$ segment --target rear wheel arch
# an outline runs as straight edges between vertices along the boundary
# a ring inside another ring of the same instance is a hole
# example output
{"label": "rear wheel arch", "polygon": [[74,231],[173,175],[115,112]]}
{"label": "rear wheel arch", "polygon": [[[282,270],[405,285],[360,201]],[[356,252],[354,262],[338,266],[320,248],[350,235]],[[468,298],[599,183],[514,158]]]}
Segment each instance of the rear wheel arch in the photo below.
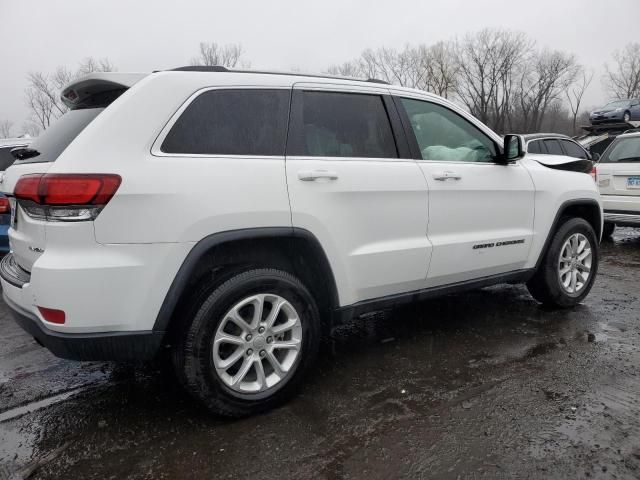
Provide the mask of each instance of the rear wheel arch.
{"label": "rear wheel arch", "polygon": [[211,285],[209,281],[203,282],[207,276],[213,275],[216,279],[214,284],[219,285],[241,271],[252,268],[276,268],[290,273],[298,277],[314,295],[326,328],[330,328],[333,313],[339,305],[338,293],[332,269],[323,248],[315,236],[307,230],[288,227],[263,227],[265,228],[245,229],[217,233],[206,237],[197,243],[190,251],[175,277],[159,311],[153,330],[166,333],[164,343],[169,343],[174,332],[179,328],[181,318],[197,297],[206,293],[200,291],[200,285],[204,283]]}

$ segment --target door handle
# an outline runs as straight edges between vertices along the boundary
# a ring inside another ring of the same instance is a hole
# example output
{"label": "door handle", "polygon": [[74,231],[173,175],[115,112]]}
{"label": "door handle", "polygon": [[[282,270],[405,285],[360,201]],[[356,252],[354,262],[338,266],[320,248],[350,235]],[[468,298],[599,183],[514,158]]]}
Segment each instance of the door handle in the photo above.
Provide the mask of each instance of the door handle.
{"label": "door handle", "polygon": [[298,178],[302,181],[314,181],[318,179],[337,180],[339,175],[334,171],[324,170],[309,170],[305,171],[298,171]]}
{"label": "door handle", "polygon": [[454,172],[449,171],[446,171],[442,172],[438,172],[433,174],[433,178],[436,180],[440,181],[453,180],[461,180],[462,176],[461,175]]}

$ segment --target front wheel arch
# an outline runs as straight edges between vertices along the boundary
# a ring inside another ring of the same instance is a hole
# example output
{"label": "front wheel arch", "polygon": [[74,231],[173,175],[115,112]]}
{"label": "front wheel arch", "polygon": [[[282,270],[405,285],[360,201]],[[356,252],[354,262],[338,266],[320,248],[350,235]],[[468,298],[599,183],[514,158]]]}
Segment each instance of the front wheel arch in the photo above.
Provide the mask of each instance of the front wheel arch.
{"label": "front wheel arch", "polygon": [[594,199],[576,199],[564,202],[559,208],[550,229],[548,231],[546,240],[536,263],[535,269],[538,269],[549,248],[553,236],[566,220],[568,218],[582,218],[590,224],[596,233],[596,237],[600,240],[603,232],[602,213],[599,203]]}

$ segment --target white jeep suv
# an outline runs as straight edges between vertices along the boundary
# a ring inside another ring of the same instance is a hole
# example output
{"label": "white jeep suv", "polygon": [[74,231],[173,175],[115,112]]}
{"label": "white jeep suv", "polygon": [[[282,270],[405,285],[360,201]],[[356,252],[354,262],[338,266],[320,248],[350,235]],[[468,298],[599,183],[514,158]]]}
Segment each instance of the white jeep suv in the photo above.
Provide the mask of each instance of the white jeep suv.
{"label": "white jeep suv", "polygon": [[596,275],[603,216],[598,193],[590,175],[545,166],[524,156],[522,138],[511,135],[500,137],[459,107],[437,96],[376,81],[257,72],[229,71],[220,67],[187,67],[149,74],[95,73],[74,82],[61,93],[70,111],[33,143],[6,172],[0,188],[15,204],[10,237],[12,251],[0,264],[3,293],[19,324],[58,357],[85,360],[149,360],[162,351],[170,351],[177,373],[187,389],[217,413],[239,417],[274,406],[292,393],[312,363],[324,333],[343,318],[449,293],[501,283],[526,283],[534,298],[546,304],[569,308],[587,296]]}

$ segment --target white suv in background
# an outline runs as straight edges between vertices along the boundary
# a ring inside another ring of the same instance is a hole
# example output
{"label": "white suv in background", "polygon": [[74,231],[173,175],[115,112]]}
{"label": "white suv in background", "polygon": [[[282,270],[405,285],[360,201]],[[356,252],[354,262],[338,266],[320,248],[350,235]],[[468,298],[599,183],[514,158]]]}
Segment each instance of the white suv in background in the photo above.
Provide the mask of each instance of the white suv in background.
{"label": "white suv in background", "polygon": [[604,228],[603,235],[607,237],[612,235],[616,226],[640,227],[640,131],[636,131],[619,135],[604,152],[596,167],[596,178],[603,201],[604,211]]}
{"label": "white suv in background", "polygon": [[57,356],[76,359],[147,360],[166,349],[171,352],[176,370],[187,389],[217,413],[239,417],[274,406],[292,393],[313,361],[323,334],[342,318],[430,297],[505,282],[526,282],[534,297],[547,305],[568,307],[578,304],[589,292],[597,272],[602,215],[598,192],[589,174],[549,168],[523,155],[523,138],[509,134],[504,140],[462,109],[437,96],[380,82],[300,75],[230,71],[220,67],[189,67],[149,74],[98,73],[84,77],[66,88],[61,95],[71,110],[41,136],[6,173],[1,188],[16,203],[10,236],[12,251],[0,264],[3,294],[18,323]]}

